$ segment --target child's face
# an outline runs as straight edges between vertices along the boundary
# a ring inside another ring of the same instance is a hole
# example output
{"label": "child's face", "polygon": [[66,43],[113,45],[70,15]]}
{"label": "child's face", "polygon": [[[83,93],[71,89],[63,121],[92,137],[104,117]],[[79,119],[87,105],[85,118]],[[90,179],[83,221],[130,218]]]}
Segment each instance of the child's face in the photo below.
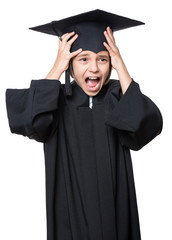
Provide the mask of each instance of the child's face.
{"label": "child's face", "polygon": [[101,89],[105,82],[109,74],[110,70],[110,57],[108,52],[106,51],[101,51],[97,53],[95,53],[91,51],[82,51],[82,52],[75,57],[74,57],[72,62],[73,72],[72,74],[74,79],[87,95],[91,96],[95,96]]}

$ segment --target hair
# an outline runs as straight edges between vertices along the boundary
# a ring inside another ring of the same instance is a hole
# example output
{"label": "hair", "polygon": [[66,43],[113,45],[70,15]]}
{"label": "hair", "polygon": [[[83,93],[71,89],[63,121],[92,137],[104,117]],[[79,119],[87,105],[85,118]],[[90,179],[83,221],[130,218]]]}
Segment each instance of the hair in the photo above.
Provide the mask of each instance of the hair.
{"label": "hair", "polygon": [[[111,60],[110,58],[110,62],[109,65],[110,63],[110,68],[109,73],[104,83],[105,86],[108,82],[109,82],[112,70]],[[74,60],[72,59],[71,58],[69,65],[70,71],[70,75],[73,79],[74,77],[74,75],[72,74],[74,74],[72,61]]]}

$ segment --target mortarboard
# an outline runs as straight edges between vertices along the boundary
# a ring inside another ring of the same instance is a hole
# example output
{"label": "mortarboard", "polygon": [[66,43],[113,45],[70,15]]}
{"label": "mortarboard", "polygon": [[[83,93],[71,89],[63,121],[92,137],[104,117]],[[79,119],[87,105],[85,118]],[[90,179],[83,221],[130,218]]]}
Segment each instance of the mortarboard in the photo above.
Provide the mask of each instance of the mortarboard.
{"label": "mortarboard", "polygon": [[[104,33],[108,25],[112,30],[113,32],[116,31],[136,26],[144,24],[144,23],[139,21],[128,18],[121,16],[108,12],[97,9],[92,11],[86,12],[60,20],[51,22],[46,24],[30,28],[29,29],[37,31],[48,34],[54,35],[60,37],[64,34],[68,32],[75,32],[79,36],[72,45],[70,51],[72,52],[82,48],[83,51],[87,50],[92,51],[96,53],[100,51],[107,50],[103,44],[103,42],[107,42]],[[70,75],[70,70],[69,67],[65,74],[66,88],[66,94],[71,96]]]}

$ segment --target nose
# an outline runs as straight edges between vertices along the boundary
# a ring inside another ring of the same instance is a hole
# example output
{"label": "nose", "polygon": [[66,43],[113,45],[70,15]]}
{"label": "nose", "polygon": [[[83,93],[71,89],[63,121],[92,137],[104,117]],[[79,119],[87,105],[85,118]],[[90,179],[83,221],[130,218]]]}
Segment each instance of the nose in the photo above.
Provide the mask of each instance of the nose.
{"label": "nose", "polygon": [[96,61],[91,61],[90,64],[89,68],[90,72],[98,72],[99,70],[97,61],[95,60]]}

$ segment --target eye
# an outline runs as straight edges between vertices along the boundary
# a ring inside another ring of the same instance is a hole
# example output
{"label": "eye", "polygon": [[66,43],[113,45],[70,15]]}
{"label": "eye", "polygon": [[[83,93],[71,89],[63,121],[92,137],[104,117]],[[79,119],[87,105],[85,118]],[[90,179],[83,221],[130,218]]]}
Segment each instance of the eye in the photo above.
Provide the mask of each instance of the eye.
{"label": "eye", "polygon": [[79,60],[83,62],[87,61],[87,58],[82,58]]}
{"label": "eye", "polygon": [[100,58],[99,61],[102,62],[107,62],[107,59],[103,58]]}

